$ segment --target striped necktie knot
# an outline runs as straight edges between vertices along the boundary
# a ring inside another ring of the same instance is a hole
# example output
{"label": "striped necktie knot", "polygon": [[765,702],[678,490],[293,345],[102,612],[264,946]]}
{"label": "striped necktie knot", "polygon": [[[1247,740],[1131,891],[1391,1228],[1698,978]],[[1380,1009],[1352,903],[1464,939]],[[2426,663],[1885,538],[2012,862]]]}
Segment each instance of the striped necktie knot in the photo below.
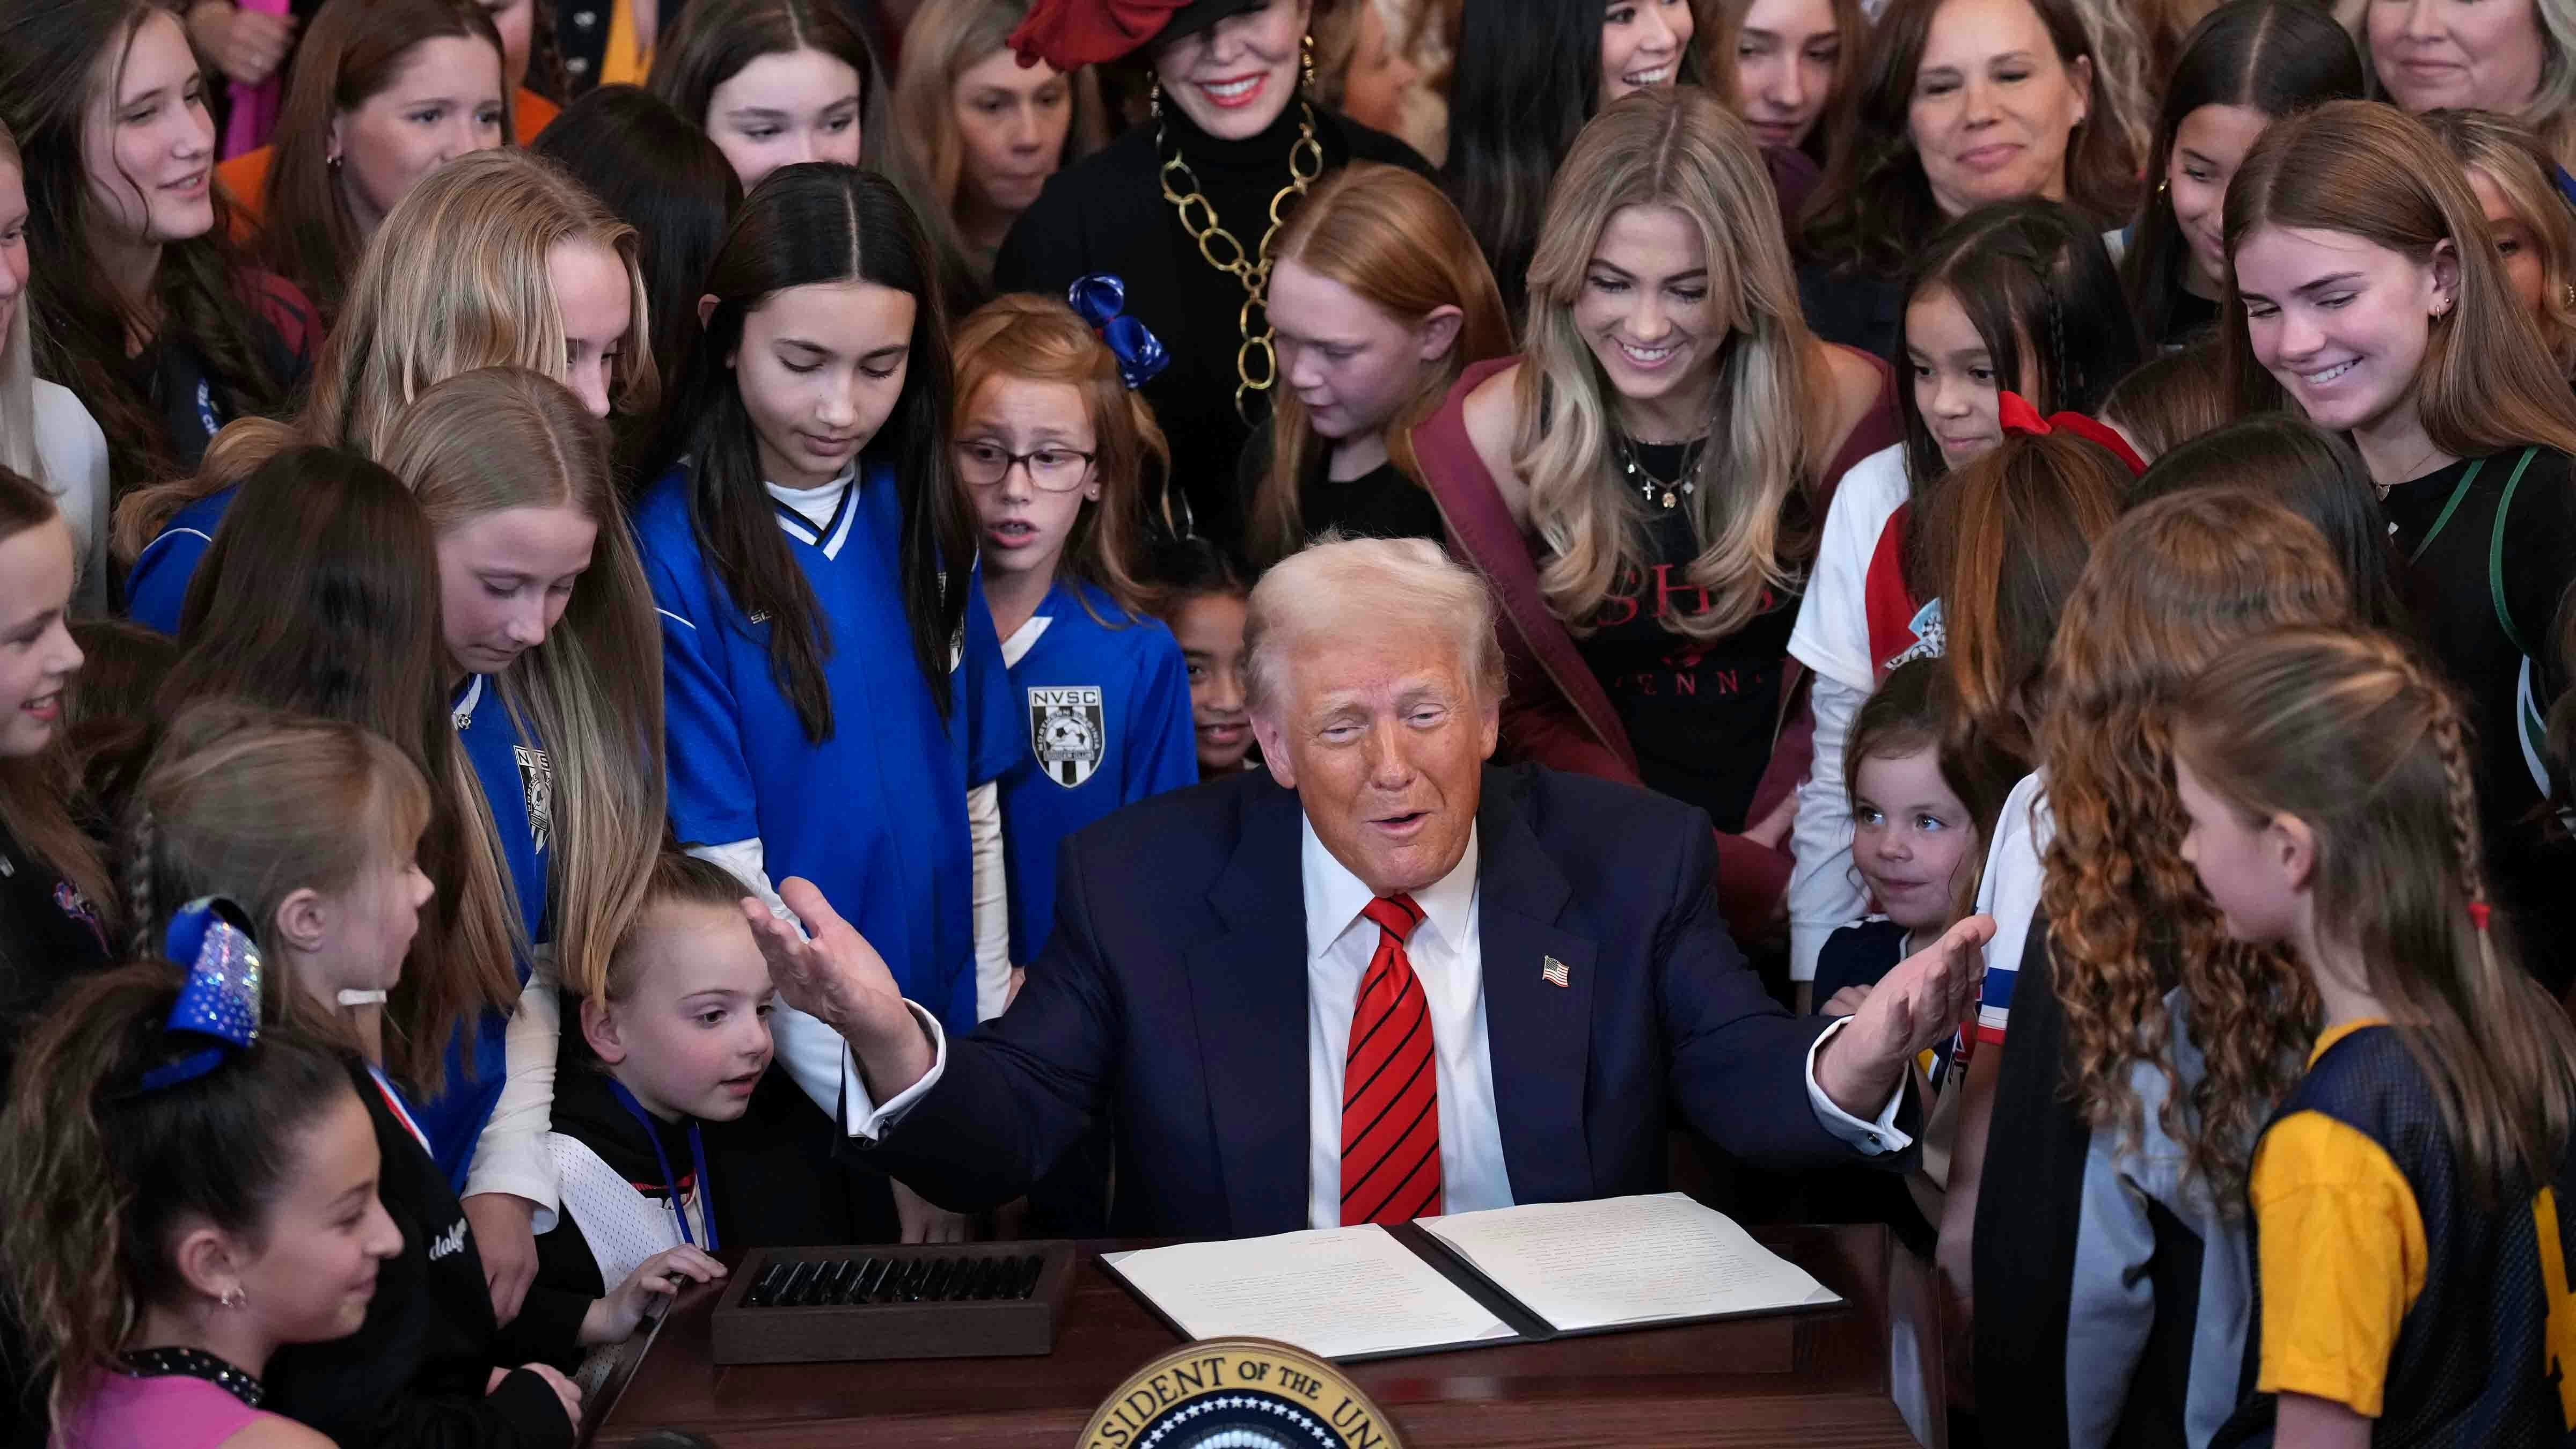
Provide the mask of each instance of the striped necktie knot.
{"label": "striped necktie knot", "polygon": [[1426,914],[1407,893],[1373,898],[1363,910],[1362,914],[1400,942],[1407,941],[1411,933],[1425,919]]}

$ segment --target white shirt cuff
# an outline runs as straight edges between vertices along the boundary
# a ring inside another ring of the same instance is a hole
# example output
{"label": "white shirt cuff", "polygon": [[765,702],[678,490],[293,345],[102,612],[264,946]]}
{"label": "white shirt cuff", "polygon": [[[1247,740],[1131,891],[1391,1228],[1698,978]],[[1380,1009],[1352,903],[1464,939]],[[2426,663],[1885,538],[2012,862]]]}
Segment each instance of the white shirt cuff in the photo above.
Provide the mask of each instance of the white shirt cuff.
{"label": "white shirt cuff", "polygon": [[879,1107],[871,1102],[855,1057],[844,1046],[844,1118],[849,1136],[870,1143],[878,1142],[943,1075],[946,1058],[946,1037],[935,1015],[907,999],[906,1003],[933,1046],[933,1062],[921,1078]]}
{"label": "white shirt cuff", "polygon": [[1895,1127],[1895,1119],[1903,1103],[1908,1081],[1902,1077],[1874,1122],[1865,1122],[1838,1108],[1816,1082],[1816,1058],[1826,1042],[1850,1023],[1847,1016],[1833,1022],[1814,1040],[1806,1061],[1806,1080],[1811,1106],[1818,1120],[1828,1132],[1869,1156],[1902,1151],[1912,1145],[1913,1139]]}

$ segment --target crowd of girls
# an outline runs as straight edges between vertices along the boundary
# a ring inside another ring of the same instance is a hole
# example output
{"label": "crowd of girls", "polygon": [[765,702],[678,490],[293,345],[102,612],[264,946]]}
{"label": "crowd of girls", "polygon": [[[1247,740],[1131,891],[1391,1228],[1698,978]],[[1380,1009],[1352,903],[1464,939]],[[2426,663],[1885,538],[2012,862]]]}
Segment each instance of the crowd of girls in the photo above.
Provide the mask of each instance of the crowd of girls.
{"label": "crowd of girls", "polygon": [[[1887,1221],[1948,1287],[1953,1441],[2066,1446],[2556,1442],[2576,1121],[2570,764],[2576,757],[2576,26],[2557,1],[1671,0],[583,0],[27,0],[0,31],[0,1291],[9,1443],[53,1425],[79,1443],[570,1445],[583,1425],[574,1368],[735,1247],[1011,1232],[931,1204],[840,1143],[877,1111],[835,1032],[775,996],[750,921],[809,881],[949,1033],[1005,1012],[1050,933],[1062,842],[1143,797],[1261,766],[1246,704],[1245,597],[1264,571],[1324,536],[1435,539],[1487,581],[1509,666],[1500,755],[1674,795],[1716,834],[1712,900],[1777,995],[1800,1011],[1852,1012],[1914,941],[1992,915],[1978,1013],[1924,1062],[1906,1170],[1738,1184],[1741,1212]],[[1116,1187],[1093,1140],[1031,1193],[1029,1223],[1096,1231]]]}

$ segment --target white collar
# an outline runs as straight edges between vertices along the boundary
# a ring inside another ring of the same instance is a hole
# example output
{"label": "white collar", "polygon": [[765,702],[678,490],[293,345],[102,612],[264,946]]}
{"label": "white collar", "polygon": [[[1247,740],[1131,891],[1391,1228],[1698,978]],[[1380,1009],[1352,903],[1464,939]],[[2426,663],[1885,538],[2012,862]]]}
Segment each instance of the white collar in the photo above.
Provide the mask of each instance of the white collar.
{"label": "white collar", "polygon": [[[1301,813],[1301,873],[1309,961],[1317,959],[1357,923],[1376,893],[1333,856]],[[1426,915],[1426,925],[1452,948],[1464,944],[1476,901],[1480,850],[1474,826],[1458,865],[1433,885],[1409,894]]]}

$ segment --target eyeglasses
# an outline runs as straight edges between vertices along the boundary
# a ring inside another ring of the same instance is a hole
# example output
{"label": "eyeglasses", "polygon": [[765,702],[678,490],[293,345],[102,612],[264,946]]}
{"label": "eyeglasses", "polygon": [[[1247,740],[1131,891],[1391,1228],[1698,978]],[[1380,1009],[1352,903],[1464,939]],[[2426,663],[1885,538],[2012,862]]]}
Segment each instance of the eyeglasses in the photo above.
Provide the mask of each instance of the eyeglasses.
{"label": "eyeglasses", "polygon": [[1050,444],[1028,453],[1015,453],[994,443],[969,441],[957,444],[955,450],[959,474],[968,485],[976,487],[998,486],[1015,466],[1025,465],[1032,485],[1046,492],[1070,492],[1082,486],[1096,454]]}

